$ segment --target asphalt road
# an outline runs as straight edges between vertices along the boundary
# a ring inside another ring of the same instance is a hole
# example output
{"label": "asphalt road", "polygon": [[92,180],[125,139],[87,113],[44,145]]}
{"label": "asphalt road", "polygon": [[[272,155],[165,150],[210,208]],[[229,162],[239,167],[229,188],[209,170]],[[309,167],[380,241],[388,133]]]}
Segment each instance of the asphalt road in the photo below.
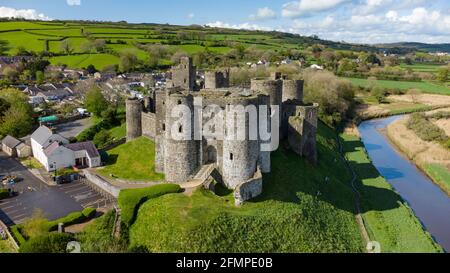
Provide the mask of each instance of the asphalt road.
{"label": "asphalt road", "polygon": [[49,220],[54,220],[63,217],[72,212],[79,211],[86,207],[92,207],[96,208],[106,206],[106,201],[102,196],[81,182],[75,182],[68,184],[53,186],[48,186],[33,175],[17,161],[6,156],[4,153],[0,152],[0,174],[13,174],[24,180],[13,186],[14,190],[19,193],[17,196],[0,201],[0,218],[6,225],[19,224],[31,216],[36,209],[41,209]]}
{"label": "asphalt road", "polygon": [[91,120],[88,118],[84,119],[78,120],[75,121],[62,124],[56,125],[56,132],[64,137],[68,139],[72,137],[75,137],[83,131],[91,126],[92,124]]}

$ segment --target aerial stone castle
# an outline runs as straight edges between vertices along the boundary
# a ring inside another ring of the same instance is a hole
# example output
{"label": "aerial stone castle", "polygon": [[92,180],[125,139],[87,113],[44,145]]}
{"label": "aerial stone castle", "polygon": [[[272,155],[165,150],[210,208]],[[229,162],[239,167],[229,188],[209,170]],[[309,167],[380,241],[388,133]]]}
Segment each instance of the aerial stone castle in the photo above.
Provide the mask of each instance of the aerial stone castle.
{"label": "aerial stone castle", "polygon": [[[171,109],[181,105],[190,110],[191,116],[186,117],[191,125],[195,124],[195,119],[204,126],[209,126],[213,132],[216,125],[209,122],[217,112],[207,107],[214,104],[224,110],[231,106],[256,106],[258,112],[267,109],[270,118],[272,105],[279,106],[279,137],[286,140],[292,150],[299,155],[306,157],[313,165],[317,163],[316,137],[318,118],[318,104],[309,105],[303,104],[303,80],[288,80],[279,73],[273,73],[270,78],[252,80],[250,89],[230,87],[229,80],[230,75],[229,70],[210,72],[205,72],[205,87],[196,91],[196,70],[190,58],[183,58],[178,66],[172,68],[171,79],[164,90],[157,90],[141,101],[136,98],[130,98],[126,100],[127,142],[144,135],[155,141],[156,150],[155,167],[157,172],[164,173],[167,182],[180,183],[191,181],[205,181],[204,185],[213,190],[217,182],[233,190],[237,205],[262,193],[262,174],[271,172],[271,161],[270,152],[260,148],[269,141],[262,140],[259,135],[254,139],[249,137],[252,120],[250,115],[245,115],[246,140],[236,139],[195,137],[195,128],[184,128],[177,117],[172,117]],[[225,115],[219,116],[223,125],[223,135],[235,128],[229,128],[236,125],[236,116],[224,111]],[[171,128],[179,128],[179,133],[184,132],[189,135],[188,140],[175,139],[172,135]],[[199,119],[195,114],[198,110],[203,111]],[[258,129],[260,119],[256,119]],[[196,103],[201,99],[201,104]]]}

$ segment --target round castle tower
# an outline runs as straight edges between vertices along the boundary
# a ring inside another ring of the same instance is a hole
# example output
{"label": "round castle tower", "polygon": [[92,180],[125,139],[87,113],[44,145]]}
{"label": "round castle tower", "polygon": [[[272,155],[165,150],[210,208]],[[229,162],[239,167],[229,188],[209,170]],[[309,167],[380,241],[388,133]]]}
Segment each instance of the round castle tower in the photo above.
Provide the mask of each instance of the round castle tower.
{"label": "round castle tower", "polygon": [[127,141],[130,141],[135,139],[141,136],[142,134],[142,121],[141,117],[142,109],[142,103],[136,98],[128,98],[126,101],[126,121]]}
{"label": "round castle tower", "polygon": [[[253,177],[257,169],[257,165],[259,156],[259,143],[257,134],[256,136],[256,140],[250,140],[250,131],[249,129],[251,121],[249,113],[244,115],[245,123],[241,123],[242,117],[237,116],[236,111],[230,110],[233,106],[241,106],[245,107],[249,105],[258,105],[258,98],[233,97],[228,99],[228,105],[225,111],[225,135],[223,143],[223,169],[222,167],[223,181],[228,188],[234,189],[239,185]],[[245,138],[240,140],[240,134],[236,134],[238,128],[245,130]]]}
{"label": "round castle tower", "polygon": [[[169,182],[180,183],[188,181],[193,176],[200,166],[199,157],[199,152],[200,142],[195,140],[194,139],[194,99],[192,95],[187,95],[180,93],[166,95],[166,113],[164,129],[165,133],[164,148],[164,169],[166,180]],[[172,109],[181,106],[184,106],[190,110],[189,116],[183,116],[183,122],[180,121],[180,116],[172,117]],[[183,139],[179,140],[176,135],[172,135],[173,131],[183,135]],[[186,126],[190,126],[190,128],[186,128]]]}
{"label": "round castle tower", "polygon": [[303,100],[303,89],[304,81],[302,80],[283,80],[282,103],[283,102],[285,102],[289,100],[296,100],[302,102]]}

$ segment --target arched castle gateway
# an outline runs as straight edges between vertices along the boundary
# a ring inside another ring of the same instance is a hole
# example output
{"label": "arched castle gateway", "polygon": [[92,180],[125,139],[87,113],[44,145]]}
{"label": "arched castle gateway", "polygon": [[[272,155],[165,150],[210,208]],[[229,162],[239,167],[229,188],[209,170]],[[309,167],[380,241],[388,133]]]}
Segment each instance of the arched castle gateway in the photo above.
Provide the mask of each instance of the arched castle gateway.
{"label": "arched castle gateway", "polygon": [[[268,132],[274,137],[279,134],[280,139],[287,139],[292,150],[315,164],[317,160],[316,139],[318,116],[318,105],[304,105],[303,100],[303,81],[285,79],[278,73],[272,74],[270,78],[252,80],[250,89],[229,87],[229,71],[205,72],[205,89],[194,91],[194,83],[195,68],[189,58],[184,58],[178,66],[172,68],[172,79],[165,90],[158,90],[142,101],[132,97],[126,100],[127,140],[129,141],[143,135],[155,141],[156,147],[155,163],[157,172],[164,173],[167,181],[174,183],[182,183],[196,179],[206,180],[209,187],[217,182],[233,190],[237,205],[262,193],[262,174],[271,172],[270,152],[265,147],[270,146],[271,140],[259,134],[260,130]],[[270,116],[278,111],[279,127],[275,127],[277,131],[269,131],[272,126]],[[227,137],[238,130],[237,126],[245,129],[243,133],[246,137]],[[174,117],[173,110],[181,107],[190,114]],[[240,116],[229,109],[254,109]],[[210,135],[199,135],[198,125],[212,134]],[[174,130],[185,137],[181,139],[173,134]],[[266,117],[268,124],[262,124],[262,117]],[[256,128],[256,133],[249,128]]]}

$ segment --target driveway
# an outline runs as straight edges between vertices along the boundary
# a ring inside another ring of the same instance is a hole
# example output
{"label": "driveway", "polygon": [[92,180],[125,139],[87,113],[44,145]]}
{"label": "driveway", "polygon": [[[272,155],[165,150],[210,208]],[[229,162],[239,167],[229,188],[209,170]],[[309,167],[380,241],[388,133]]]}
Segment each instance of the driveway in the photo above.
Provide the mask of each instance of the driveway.
{"label": "driveway", "polygon": [[24,220],[32,215],[35,209],[41,209],[49,220],[54,220],[67,215],[72,212],[79,211],[86,207],[94,207],[96,208],[108,205],[106,200],[95,191],[80,182],[75,182],[68,184],[53,186],[48,186],[38,179],[17,161],[6,156],[4,153],[0,152],[0,174],[13,174],[24,180],[14,185],[14,190],[19,193],[17,196],[0,201],[0,219],[7,225],[19,224],[24,222]]}

